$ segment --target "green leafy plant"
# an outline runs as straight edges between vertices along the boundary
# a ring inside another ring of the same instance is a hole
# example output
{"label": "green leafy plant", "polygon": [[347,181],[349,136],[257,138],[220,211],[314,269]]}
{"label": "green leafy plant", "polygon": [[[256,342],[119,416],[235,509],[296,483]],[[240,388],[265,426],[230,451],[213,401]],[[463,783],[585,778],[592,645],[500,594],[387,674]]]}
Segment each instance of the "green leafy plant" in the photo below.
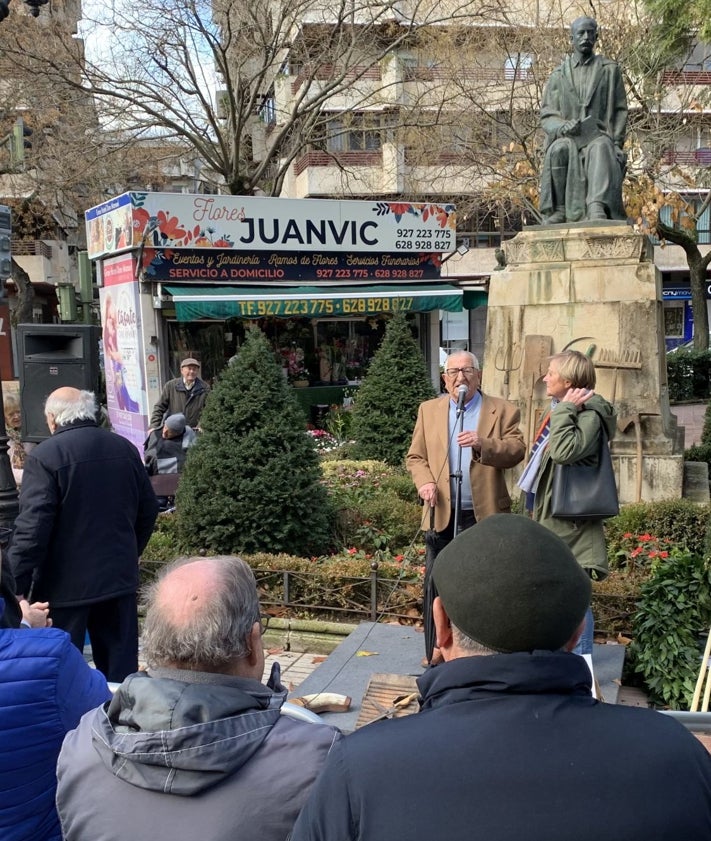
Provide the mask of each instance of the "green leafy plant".
{"label": "green leafy plant", "polygon": [[690,349],[681,349],[667,355],[666,359],[667,367],[667,375],[670,399],[674,402],[687,402],[693,400],[707,400],[710,395],[711,351],[701,351]]}
{"label": "green leafy plant", "polygon": [[335,536],[338,546],[356,546],[366,551],[389,549],[395,552],[412,543],[419,530],[422,510],[416,499],[416,493],[409,476],[402,468],[397,468],[375,460],[340,460],[322,463],[324,483],[328,490],[336,512]]}
{"label": "green leafy plant", "polygon": [[648,533],[637,535],[627,531],[622,536],[621,544],[616,554],[617,566],[623,566],[628,570],[633,570],[639,567],[649,566],[655,558],[668,558],[672,547],[671,540],[656,537]]}
{"label": "green leafy plant", "polygon": [[325,429],[335,438],[339,445],[346,443],[350,437],[352,422],[352,411],[343,408],[342,406],[335,405],[330,408],[325,420]]}
{"label": "green leafy plant", "polygon": [[366,376],[359,390],[352,412],[352,435],[355,440],[352,450],[353,457],[360,459],[375,459],[394,465],[401,465],[409,446],[420,402],[436,396],[425,360],[404,316],[398,314],[390,320],[379,348],[372,359]]}
{"label": "green leafy plant", "polygon": [[707,531],[711,513],[711,506],[698,504],[686,499],[676,499],[647,503],[640,503],[624,506],[616,517],[610,519],[605,522],[605,530],[610,568],[615,569],[623,565],[629,534],[636,535],[650,534],[680,549],[687,549],[693,553],[702,555],[707,552]]}
{"label": "green leafy plant", "polygon": [[634,620],[634,639],[630,652],[635,671],[642,676],[653,701],[677,709],[689,709],[700,664],[699,633],[708,629],[711,618],[711,572],[708,561],[699,555],[674,549],[668,557],[657,556],[652,562],[652,576],[641,586],[641,594]]}
{"label": "green leafy plant", "polygon": [[327,549],[331,541],[331,511],[326,490],[322,483],[318,454],[306,434],[306,420],[275,359],[267,340],[259,330],[253,329],[249,333],[235,361],[224,369],[208,399],[201,420],[203,432],[189,452],[176,497],[180,539],[193,550],[204,549],[217,552],[287,551],[306,555],[317,554]]}

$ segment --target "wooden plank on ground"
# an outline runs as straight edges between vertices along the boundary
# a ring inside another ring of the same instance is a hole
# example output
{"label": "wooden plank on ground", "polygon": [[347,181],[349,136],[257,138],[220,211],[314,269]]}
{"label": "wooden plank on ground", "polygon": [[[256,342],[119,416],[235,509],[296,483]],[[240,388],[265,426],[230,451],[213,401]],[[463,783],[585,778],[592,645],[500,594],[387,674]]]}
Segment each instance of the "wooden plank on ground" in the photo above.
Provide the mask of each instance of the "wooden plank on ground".
{"label": "wooden plank on ground", "polygon": [[360,712],[354,729],[357,729],[384,715],[385,711],[391,711],[390,718],[397,718],[417,712],[419,708],[417,697],[418,691],[415,677],[408,675],[402,675],[382,673],[374,673],[368,682],[366,690],[362,700]]}

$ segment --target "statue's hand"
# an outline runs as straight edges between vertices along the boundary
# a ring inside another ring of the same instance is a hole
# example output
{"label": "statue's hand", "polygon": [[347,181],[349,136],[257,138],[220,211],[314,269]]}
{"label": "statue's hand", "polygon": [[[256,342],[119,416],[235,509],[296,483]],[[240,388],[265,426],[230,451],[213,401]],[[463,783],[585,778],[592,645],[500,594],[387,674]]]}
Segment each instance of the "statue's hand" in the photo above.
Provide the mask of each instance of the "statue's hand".
{"label": "statue's hand", "polygon": [[569,120],[562,125],[559,130],[559,136],[563,137],[572,136],[579,134],[580,130],[580,122],[577,120]]}

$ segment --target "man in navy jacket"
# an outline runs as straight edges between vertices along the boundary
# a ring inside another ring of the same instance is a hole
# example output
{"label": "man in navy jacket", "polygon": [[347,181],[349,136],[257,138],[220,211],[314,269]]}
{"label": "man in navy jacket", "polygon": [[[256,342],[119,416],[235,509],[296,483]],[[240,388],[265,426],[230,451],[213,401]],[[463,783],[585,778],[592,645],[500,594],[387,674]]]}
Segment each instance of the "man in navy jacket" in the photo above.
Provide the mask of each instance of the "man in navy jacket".
{"label": "man in navy jacket", "polygon": [[590,580],[566,545],[550,531],[521,515],[496,514],[464,531],[437,556],[433,572],[438,594],[433,606],[437,639],[445,662],[420,676],[421,713],[366,726],[336,745],[295,826],[291,841],[333,841],[389,839],[467,841],[598,841],[602,839],[696,841],[711,838],[711,757],[697,740],[676,721],[656,711],[601,703],[591,696],[591,676],[584,658],[570,652],[581,632],[591,589]]}
{"label": "man in navy jacket", "polygon": [[109,681],[118,682],[137,669],[138,637],[136,594],[139,580],[138,560],[150,537],[158,511],[156,498],[136,447],[127,440],[96,425],[96,402],[91,392],[65,387],[55,390],[46,401],[45,413],[52,436],[33,449],[27,458],[19,500],[20,510],[8,555],[18,594],[49,602],[54,626],[67,631],[76,647],[82,650],[88,629],[95,663]]}

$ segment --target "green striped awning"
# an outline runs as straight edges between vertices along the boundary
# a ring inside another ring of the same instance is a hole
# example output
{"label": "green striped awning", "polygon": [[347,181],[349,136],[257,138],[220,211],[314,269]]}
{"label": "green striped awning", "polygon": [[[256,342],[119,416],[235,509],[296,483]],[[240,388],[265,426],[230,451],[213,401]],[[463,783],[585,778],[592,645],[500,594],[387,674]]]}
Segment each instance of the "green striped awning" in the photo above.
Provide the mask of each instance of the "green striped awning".
{"label": "green striped awning", "polygon": [[442,310],[462,311],[463,291],[448,284],[418,284],[414,285],[382,285],[347,287],[277,287],[231,286],[226,287],[164,286],[163,290],[172,296],[178,321],[189,321],[201,318],[226,319],[232,317],[246,318],[277,317],[329,317],[373,315],[398,311],[406,312]]}

